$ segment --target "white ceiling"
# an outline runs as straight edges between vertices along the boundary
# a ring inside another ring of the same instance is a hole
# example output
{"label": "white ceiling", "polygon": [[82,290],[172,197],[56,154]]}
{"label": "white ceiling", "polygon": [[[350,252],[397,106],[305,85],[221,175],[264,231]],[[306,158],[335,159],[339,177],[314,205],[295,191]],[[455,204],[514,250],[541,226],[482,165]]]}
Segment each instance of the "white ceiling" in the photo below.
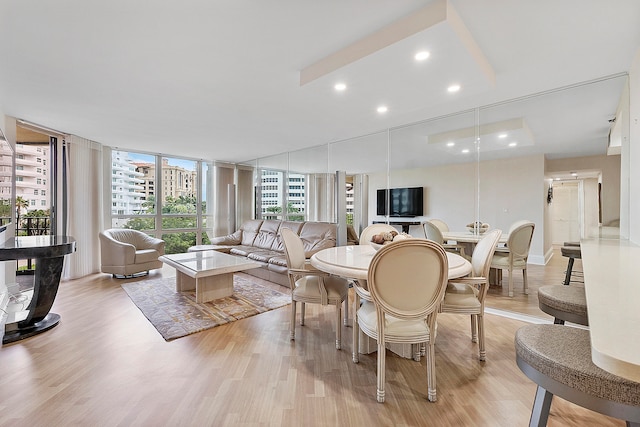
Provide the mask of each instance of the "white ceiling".
{"label": "white ceiling", "polygon": [[[197,158],[237,162],[364,135],[397,126],[628,71],[640,40],[640,3],[636,0],[544,0],[532,1],[484,0],[324,0],[237,0],[127,1],[49,0],[45,2],[0,0],[0,109],[4,114],[116,147]],[[486,110],[483,123],[522,118],[533,141],[519,147],[518,154],[545,153],[548,157],[605,154],[607,133],[623,87],[622,78],[596,85],[580,86],[566,93],[530,99],[513,105]],[[324,67],[318,78],[301,85],[300,72],[318,64]],[[428,49],[432,57],[419,64],[411,58],[418,49]],[[454,95],[445,90],[452,81],[462,84],[462,90]],[[343,94],[331,89],[336,81],[344,81],[349,87]],[[390,111],[381,117],[374,109],[384,102]],[[412,35],[401,34],[411,23],[418,26]],[[413,136],[407,131],[405,142],[410,146]],[[435,21],[427,24],[424,10]]]}

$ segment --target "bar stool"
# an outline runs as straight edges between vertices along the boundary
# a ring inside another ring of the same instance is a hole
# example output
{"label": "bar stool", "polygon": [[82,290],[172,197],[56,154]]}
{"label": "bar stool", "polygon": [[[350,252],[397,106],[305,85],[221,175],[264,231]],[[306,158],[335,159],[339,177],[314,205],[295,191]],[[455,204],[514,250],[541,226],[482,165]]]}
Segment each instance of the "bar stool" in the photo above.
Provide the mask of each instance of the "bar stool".
{"label": "bar stool", "polygon": [[554,323],[562,325],[566,321],[586,326],[588,326],[587,308],[585,292],[584,288],[575,286],[553,285],[545,285],[538,289],[539,308],[544,312],[555,317]]}
{"label": "bar stool", "polygon": [[640,383],[614,375],[596,366],[591,359],[591,348],[588,330],[565,326],[547,324],[526,325],[517,331],[515,338],[516,362],[524,374],[538,385],[532,410],[529,426],[546,426],[552,399],[554,395],[588,409],[613,417],[626,420],[628,426],[640,427]]}
{"label": "bar stool", "polygon": [[561,252],[562,256],[569,258],[567,268],[565,274],[565,279],[563,283],[565,285],[570,285],[572,273],[578,276],[582,276],[582,272],[573,272],[574,260],[577,259],[581,259],[581,250],[578,242],[565,242],[563,247],[561,247]]}

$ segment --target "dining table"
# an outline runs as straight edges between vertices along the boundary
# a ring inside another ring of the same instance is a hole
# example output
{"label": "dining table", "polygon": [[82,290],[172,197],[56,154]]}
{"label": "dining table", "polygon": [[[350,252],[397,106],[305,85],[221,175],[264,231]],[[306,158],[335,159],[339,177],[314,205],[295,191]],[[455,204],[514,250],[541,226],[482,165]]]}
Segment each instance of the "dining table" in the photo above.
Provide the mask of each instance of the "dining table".
{"label": "dining table", "polygon": [[[337,246],[321,250],[311,256],[310,261],[311,265],[321,271],[338,276],[353,280],[357,280],[361,287],[367,288],[366,284],[369,266],[376,252],[372,246],[367,244],[361,245]],[[468,275],[472,270],[471,263],[460,255],[446,251],[448,263],[448,278],[453,279]],[[360,345],[358,351],[363,354],[368,354],[378,350],[376,342],[361,332],[359,340]],[[406,358],[413,357],[410,345],[395,344],[388,346],[390,350],[399,355]],[[354,313],[357,308],[354,306]]]}
{"label": "dining table", "polygon": [[[479,233],[470,231],[452,231],[442,232],[443,238],[445,242],[454,241],[463,246],[466,254],[470,256],[478,242],[484,237],[484,233]],[[492,268],[489,274],[489,285],[496,285],[501,279],[501,274],[497,270]],[[503,233],[498,241],[498,245],[507,243],[509,235],[505,233]]]}

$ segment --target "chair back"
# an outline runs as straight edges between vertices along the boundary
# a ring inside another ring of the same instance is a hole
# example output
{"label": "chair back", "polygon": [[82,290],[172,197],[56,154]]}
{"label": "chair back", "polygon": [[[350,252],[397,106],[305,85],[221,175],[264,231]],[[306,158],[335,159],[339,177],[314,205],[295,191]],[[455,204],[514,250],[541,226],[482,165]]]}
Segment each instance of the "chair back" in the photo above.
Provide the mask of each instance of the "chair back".
{"label": "chair back", "polygon": [[522,221],[509,233],[509,237],[507,242],[507,246],[514,259],[527,259],[532,238],[535,226],[534,222],[526,221]]}
{"label": "chair back", "polygon": [[282,228],[280,231],[283,243],[284,243],[284,250],[288,269],[304,269],[306,260],[303,243],[299,236],[295,232],[288,228]]}
{"label": "chair back", "polygon": [[360,234],[359,243],[361,245],[368,245],[371,241],[372,236],[380,233],[385,232],[396,231],[396,228],[391,225],[387,224],[372,224],[364,229]]}
{"label": "chair back", "polygon": [[430,219],[429,221],[437,227],[442,233],[450,231],[450,230],[447,224],[443,221],[439,219]]}
{"label": "chair back", "polygon": [[445,242],[441,230],[431,221],[426,221],[422,223],[425,234],[427,240],[433,241],[441,245]]}
{"label": "chair back", "polygon": [[487,278],[488,276],[495,249],[502,234],[502,231],[498,229],[494,229],[485,233],[482,239],[477,244],[474,249],[471,260],[472,268],[472,275],[475,277],[483,277]]}
{"label": "chair back", "polygon": [[388,314],[401,319],[424,319],[429,315],[433,315],[428,322],[433,326],[435,322],[435,316],[443,298],[448,278],[448,263],[446,254],[442,246],[430,241],[421,239],[405,239],[385,245],[375,254],[370,264],[368,275],[368,287],[379,314],[379,326],[382,330],[384,323],[380,323],[380,313]]}
{"label": "chair back", "polygon": [[531,221],[527,220],[520,220],[511,224],[511,225],[508,232],[509,235],[518,228],[519,228],[523,225],[531,223]]}

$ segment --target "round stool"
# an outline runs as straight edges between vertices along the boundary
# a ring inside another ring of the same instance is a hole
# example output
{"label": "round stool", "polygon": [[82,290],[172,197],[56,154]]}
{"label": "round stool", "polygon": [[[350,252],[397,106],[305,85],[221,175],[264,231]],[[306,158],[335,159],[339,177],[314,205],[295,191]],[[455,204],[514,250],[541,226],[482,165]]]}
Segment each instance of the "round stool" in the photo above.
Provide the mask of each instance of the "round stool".
{"label": "round stool", "polygon": [[640,383],[614,375],[596,366],[591,359],[591,348],[588,330],[558,325],[537,324],[524,326],[517,331],[515,338],[516,360],[519,367],[525,375],[538,385],[532,410],[529,426],[546,426],[552,399],[554,395],[591,410],[627,421],[627,426],[640,426]]}
{"label": "round stool", "polygon": [[546,285],[539,288],[538,292],[539,308],[544,312],[555,317],[554,324],[562,324],[566,321],[582,325],[588,326],[588,321],[586,300],[584,288],[575,286],[553,285]]}
{"label": "round stool", "polygon": [[[561,252],[562,256],[569,258],[567,269],[565,273],[565,279],[563,283],[565,285],[569,285],[571,280],[572,272],[575,258],[581,259],[581,249],[579,245],[575,245],[571,242],[566,242],[565,243],[565,246],[561,247]],[[576,272],[573,274],[581,274],[580,272]],[[566,243],[570,243],[567,246]]]}

